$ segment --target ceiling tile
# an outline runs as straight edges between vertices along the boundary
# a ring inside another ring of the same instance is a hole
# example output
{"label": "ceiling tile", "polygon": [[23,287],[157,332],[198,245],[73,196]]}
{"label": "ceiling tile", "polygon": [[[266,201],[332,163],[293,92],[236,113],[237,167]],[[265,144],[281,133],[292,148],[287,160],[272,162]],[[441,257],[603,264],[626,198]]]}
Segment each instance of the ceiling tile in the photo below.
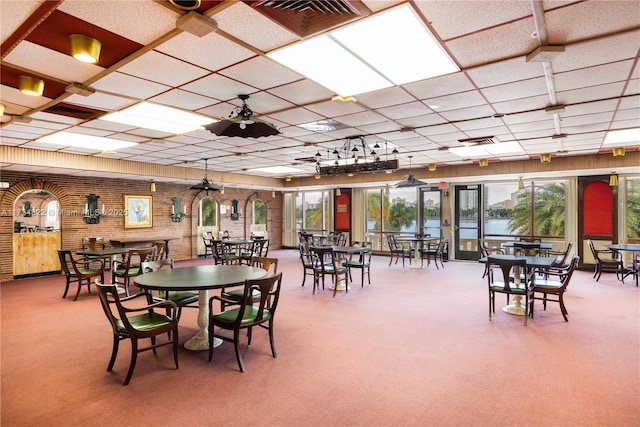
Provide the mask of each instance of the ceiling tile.
{"label": "ceiling tile", "polygon": [[154,51],[149,51],[138,58],[130,62],[119,69],[121,72],[170,86],[178,86],[199,78],[209,73],[206,69],[200,68],[158,52]]}

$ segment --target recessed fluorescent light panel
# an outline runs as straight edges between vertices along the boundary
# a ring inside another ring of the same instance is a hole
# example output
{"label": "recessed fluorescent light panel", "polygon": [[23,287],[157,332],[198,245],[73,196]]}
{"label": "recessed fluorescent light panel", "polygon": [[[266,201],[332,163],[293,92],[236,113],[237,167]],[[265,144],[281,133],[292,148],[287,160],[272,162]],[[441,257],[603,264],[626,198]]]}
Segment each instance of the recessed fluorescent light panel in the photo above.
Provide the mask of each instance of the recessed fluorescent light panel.
{"label": "recessed fluorescent light panel", "polygon": [[350,96],[459,71],[457,66],[442,48],[409,4],[405,4],[364,19],[353,24],[321,36],[315,37],[269,53],[269,57],[326,87],[341,96]]}
{"label": "recessed fluorescent light panel", "polygon": [[495,144],[488,144],[465,147],[457,147],[449,148],[449,152],[450,152],[462,158],[484,158],[488,156],[513,155],[517,155],[524,154],[524,151],[518,142],[512,141],[514,142],[507,142]]}
{"label": "recessed fluorescent light panel", "polygon": [[76,133],[62,131],[49,135],[45,136],[36,140],[36,142],[75,147],[93,149],[97,151],[111,150],[110,151],[137,145],[135,142],[121,140]]}
{"label": "recessed fluorescent light panel", "polygon": [[143,102],[138,104],[110,114],[100,117],[103,120],[174,134],[182,134],[194,131],[201,128],[205,125],[213,122],[214,120],[208,117],[187,112],[166,106]]}
{"label": "recessed fluorescent light panel", "polygon": [[612,131],[607,132],[603,143],[604,145],[627,144],[635,144],[640,143],[640,128],[633,128],[631,129]]}
{"label": "recessed fluorescent light panel", "polygon": [[300,169],[286,166],[272,166],[274,167],[269,167],[250,169],[249,172],[255,172],[270,173],[278,175],[289,173],[300,173],[305,171]]}

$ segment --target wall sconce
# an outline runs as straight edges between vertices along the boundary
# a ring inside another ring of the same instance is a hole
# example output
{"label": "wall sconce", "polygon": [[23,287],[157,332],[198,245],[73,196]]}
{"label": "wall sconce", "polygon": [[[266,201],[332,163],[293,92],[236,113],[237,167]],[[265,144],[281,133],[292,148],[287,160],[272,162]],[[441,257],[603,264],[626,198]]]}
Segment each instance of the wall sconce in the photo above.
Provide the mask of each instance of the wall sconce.
{"label": "wall sconce", "polygon": [[18,82],[19,90],[23,93],[27,95],[34,96],[42,96],[44,89],[44,81],[40,79],[31,76],[19,75],[18,78]]}
{"label": "wall sconce", "polygon": [[385,195],[389,195],[390,193],[390,186],[388,183],[385,187],[385,191],[384,189]]}
{"label": "wall sconce", "polygon": [[540,162],[543,163],[550,163],[551,161],[551,155],[549,154],[541,154],[540,157]]}
{"label": "wall sconce", "polygon": [[24,217],[30,217],[34,214],[33,213],[30,201],[25,201],[21,212]]}
{"label": "wall sconce", "polygon": [[221,187],[219,191],[220,194],[223,195],[224,195],[225,190],[224,187]]}
{"label": "wall sconce", "polygon": [[478,164],[479,164],[480,167],[487,167],[489,165],[489,161],[486,159],[480,159]]}
{"label": "wall sconce", "polygon": [[616,186],[618,186],[618,177],[615,173],[611,175],[610,174],[609,180],[609,184],[611,187]]}
{"label": "wall sconce", "polygon": [[71,56],[75,58],[76,60],[87,63],[94,63],[98,62],[101,48],[101,42],[91,37],[80,34],[71,34],[69,37],[71,45]]}
{"label": "wall sconce", "polygon": [[105,214],[105,210],[104,203],[102,206],[102,214],[98,208],[98,200],[100,196],[93,194],[93,193],[87,196],[87,201],[83,214],[84,219],[87,224],[98,224],[100,221],[100,216]]}
{"label": "wall sconce", "polygon": [[0,103],[0,116],[1,118],[4,114],[5,108],[6,108],[5,104]]}
{"label": "wall sconce", "polygon": [[272,190],[271,195],[272,198],[275,198],[276,197],[276,193],[275,190]]}
{"label": "wall sconce", "polygon": [[620,156],[625,156],[626,152],[625,151],[625,147],[617,147],[613,149],[613,156],[616,157]]}
{"label": "wall sconce", "polygon": [[340,188],[336,188],[335,192],[335,196],[337,197],[341,196],[342,192],[341,194],[341,190]]}
{"label": "wall sconce", "polygon": [[429,171],[433,172],[436,171],[437,167],[437,165],[435,164],[429,164],[427,167]]}
{"label": "wall sconce", "polygon": [[315,179],[319,179],[321,178],[321,174],[317,172],[316,171],[315,176],[314,174]]}
{"label": "wall sconce", "polygon": [[231,220],[237,221],[239,218],[238,200],[234,200],[236,199],[232,200],[231,213]]}
{"label": "wall sconce", "polygon": [[156,185],[154,181],[151,181],[150,186],[150,192],[156,192]]}
{"label": "wall sconce", "polygon": [[291,176],[285,176],[285,181],[287,182],[291,182],[292,178]]}
{"label": "wall sconce", "polygon": [[182,210],[181,203],[181,198],[175,196],[172,200],[173,202],[171,210],[171,214],[172,222],[181,222],[183,218],[187,216],[187,212],[186,207],[185,205],[184,210]]}
{"label": "wall sconce", "polygon": [[525,187],[525,185],[522,177],[520,177],[518,183],[518,188],[519,190],[523,190]]}

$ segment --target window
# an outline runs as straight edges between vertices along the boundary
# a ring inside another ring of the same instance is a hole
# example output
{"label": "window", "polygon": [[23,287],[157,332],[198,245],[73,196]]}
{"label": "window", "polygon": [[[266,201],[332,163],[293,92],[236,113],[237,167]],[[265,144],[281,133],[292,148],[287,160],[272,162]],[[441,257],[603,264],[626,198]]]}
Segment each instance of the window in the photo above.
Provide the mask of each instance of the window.
{"label": "window", "polygon": [[322,231],[327,229],[329,210],[329,192],[319,191],[313,191],[309,192],[301,192],[296,197],[296,226],[297,230]]}
{"label": "window", "polygon": [[367,226],[366,233],[373,244],[374,249],[387,249],[386,242],[385,232],[397,232],[416,233],[417,224],[417,192],[416,188],[406,188],[398,189],[388,187],[384,188],[367,190],[366,195],[367,205],[366,210]]}
{"label": "window", "polygon": [[205,197],[200,201],[199,208],[199,226],[204,227],[215,227],[217,224],[217,201],[210,197]]}
{"label": "window", "polygon": [[627,179],[626,192],[627,190],[626,216],[627,218],[627,227],[626,231],[629,241],[640,242],[640,178],[636,178],[634,179]]}
{"label": "window", "polygon": [[565,237],[565,204],[566,198],[564,182],[549,182],[526,183],[523,189],[519,189],[517,182],[485,185],[485,202],[484,235],[499,236],[542,237]]}
{"label": "window", "polygon": [[267,209],[266,205],[262,200],[258,199],[253,202],[253,214],[252,216],[253,224],[266,224],[267,218]]}

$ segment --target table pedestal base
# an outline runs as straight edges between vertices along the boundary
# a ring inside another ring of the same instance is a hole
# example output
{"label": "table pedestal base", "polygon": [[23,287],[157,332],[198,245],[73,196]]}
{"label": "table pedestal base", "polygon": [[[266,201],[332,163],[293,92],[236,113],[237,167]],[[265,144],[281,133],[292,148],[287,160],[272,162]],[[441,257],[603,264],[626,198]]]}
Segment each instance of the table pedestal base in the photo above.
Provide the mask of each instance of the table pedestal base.
{"label": "table pedestal base", "polygon": [[[198,323],[199,329],[198,333],[184,343],[184,347],[189,350],[197,351],[209,349],[208,338],[208,321],[209,317],[208,302],[208,290],[201,290],[199,293],[199,307],[197,323]],[[214,337],[214,348],[222,344],[222,340]]]}
{"label": "table pedestal base", "polygon": [[346,291],[347,289],[351,290],[351,287],[347,285],[346,280],[347,279],[341,277],[337,282],[336,284],[332,284],[329,288],[330,290],[334,290],[335,287],[337,291]]}
{"label": "table pedestal base", "polygon": [[[208,337],[201,338],[198,334],[186,341],[184,345],[185,349],[195,351],[208,350],[209,348],[208,341]],[[218,338],[214,338],[214,348],[222,344],[222,340]]]}
{"label": "table pedestal base", "polygon": [[522,303],[522,298],[519,294],[514,297],[514,302],[511,304],[503,308],[503,311],[507,313],[515,315],[524,316],[526,312],[525,307]]}

